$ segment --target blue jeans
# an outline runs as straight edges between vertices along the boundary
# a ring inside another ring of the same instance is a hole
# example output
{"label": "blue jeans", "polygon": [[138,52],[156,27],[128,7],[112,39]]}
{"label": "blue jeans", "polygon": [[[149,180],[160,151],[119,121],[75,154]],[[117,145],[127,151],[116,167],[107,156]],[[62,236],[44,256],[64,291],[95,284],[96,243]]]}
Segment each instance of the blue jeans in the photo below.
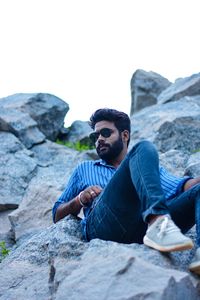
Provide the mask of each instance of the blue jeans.
{"label": "blue jeans", "polygon": [[[148,219],[150,215],[155,215],[170,214],[172,218],[182,231],[185,232],[191,228],[200,218],[200,185],[197,185],[193,188],[170,200],[166,200],[160,184],[159,167],[159,161],[158,154],[153,144],[147,141],[142,141],[134,146],[123,161],[118,169],[103,192],[94,203],[92,210],[87,218],[86,227],[87,239],[90,240],[96,238],[124,243],[142,243],[147,227]],[[196,233],[200,234],[200,230],[198,228]]]}

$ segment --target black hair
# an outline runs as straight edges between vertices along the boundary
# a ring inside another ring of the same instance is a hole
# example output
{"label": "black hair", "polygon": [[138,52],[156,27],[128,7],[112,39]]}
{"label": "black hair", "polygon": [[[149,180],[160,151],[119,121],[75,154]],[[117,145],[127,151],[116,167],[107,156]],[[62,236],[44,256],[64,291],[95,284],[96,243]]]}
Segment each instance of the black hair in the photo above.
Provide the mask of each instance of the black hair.
{"label": "black hair", "polygon": [[120,132],[127,130],[129,133],[129,140],[127,141],[127,145],[129,144],[130,140],[130,130],[131,132],[130,125],[130,120],[129,116],[125,113],[120,111],[114,110],[116,109],[102,108],[104,109],[99,109],[94,112],[90,118],[90,120],[89,124],[93,130],[97,122],[104,121],[104,120],[107,121],[113,122],[115,126],[118,130]]}

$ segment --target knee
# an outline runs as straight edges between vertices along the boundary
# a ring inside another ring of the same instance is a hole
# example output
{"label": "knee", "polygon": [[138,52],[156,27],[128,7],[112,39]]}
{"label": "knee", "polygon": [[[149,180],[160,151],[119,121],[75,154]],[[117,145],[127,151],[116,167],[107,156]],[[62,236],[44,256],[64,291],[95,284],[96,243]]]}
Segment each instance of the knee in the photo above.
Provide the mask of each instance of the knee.
{"label": "knee", "polygon": [[131,148],[130,153],[133,153],[138,150],[147,151],[153,151],[157,152],[156,148],[155,147],[152,142],[151,142],[147,140],[143,140],[141,141],[136,144]]}
{"label": "knee", "polygon": [[198,178],[192,178],[187,180],[184,184],[183,191],[186,191],[194,187],[196,187],[197,191],[198,190],[200,189],[200,177],[196,177]]}
{"label": "knee", "polygon": [[196,198],[200,199],[200,184],[198,183],[192,186],[187,190],[186,189],[186,194],[187,192],[189,193],[191,198],[194,199],[192,198],[196,199]]}
{"label": "knee", "polygon": [[192,189],[196,191],[196,192],[200,194],[200,183],[198,183],[194,184],[191,188]]}

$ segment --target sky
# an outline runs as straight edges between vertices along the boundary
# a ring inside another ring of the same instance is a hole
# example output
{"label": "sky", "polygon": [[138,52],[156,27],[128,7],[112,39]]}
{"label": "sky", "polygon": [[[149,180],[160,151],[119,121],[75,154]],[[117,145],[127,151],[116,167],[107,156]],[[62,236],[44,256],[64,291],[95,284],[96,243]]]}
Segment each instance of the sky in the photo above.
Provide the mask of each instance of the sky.
{"label": "sky", "polygon": [[130,81],[133,74],[137,69],[156,72],[173,82],[177,78],[189,76],[200,71],[200,47],[199,36],[200,20],[199,16],[200,6],[199,0],[0,0],[0,98],[17,93],[50,93],[60,98],[69,104],[70,109],[65,118],[65,125],[70,126],[73,121],[78,120],[86,121],[96,109],[104,107],[116,108],[129,114],[131,105]]}

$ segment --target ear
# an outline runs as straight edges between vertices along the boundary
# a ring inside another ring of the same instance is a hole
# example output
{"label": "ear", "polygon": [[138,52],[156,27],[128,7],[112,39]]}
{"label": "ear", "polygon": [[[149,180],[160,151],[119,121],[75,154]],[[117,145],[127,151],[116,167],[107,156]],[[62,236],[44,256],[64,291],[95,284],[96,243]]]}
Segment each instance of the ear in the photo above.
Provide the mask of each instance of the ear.
{"label": "ear", "polygon": [[124,130],[122,133],[122,138],[123,142],[126,142],[126,144],[129,139],[130,135],[128,130]]}

